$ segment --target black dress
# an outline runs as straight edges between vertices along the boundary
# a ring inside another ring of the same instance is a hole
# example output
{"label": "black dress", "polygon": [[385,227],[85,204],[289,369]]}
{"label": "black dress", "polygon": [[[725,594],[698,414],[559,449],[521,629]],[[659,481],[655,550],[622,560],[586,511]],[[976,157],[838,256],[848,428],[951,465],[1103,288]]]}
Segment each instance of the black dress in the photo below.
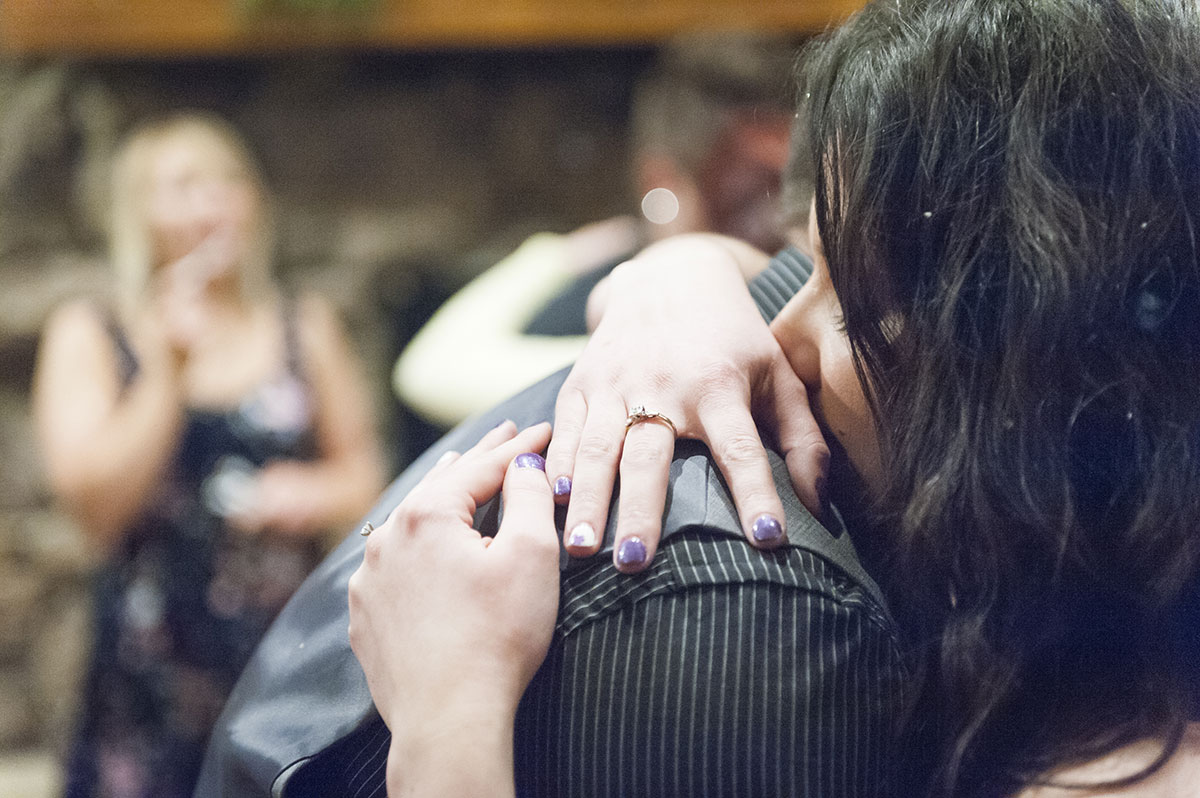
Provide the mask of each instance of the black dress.
{"label": "black dress", "polygon": [[[209,733],[238,675],[273,618],[319,560],[319,546],[311,540],[236,532],[226,521],[248,498],[255,472],[270,461],[311,459],[315,455],[311,391],[302,370],[294,328],[294,313],[286,312],[287,364],[282,374],[260,385],[236,407],[220,410],[192,408],[186,410],[184,433],[169,474],[147,514],[127,533],[112,557],[96,574],[94,598],[95,633],[80,721],[68,756],[67,798],[183,798],[192,794]],[[114,321],[108,324],[126,387],[136,379],[139,365],[124,333]]]}

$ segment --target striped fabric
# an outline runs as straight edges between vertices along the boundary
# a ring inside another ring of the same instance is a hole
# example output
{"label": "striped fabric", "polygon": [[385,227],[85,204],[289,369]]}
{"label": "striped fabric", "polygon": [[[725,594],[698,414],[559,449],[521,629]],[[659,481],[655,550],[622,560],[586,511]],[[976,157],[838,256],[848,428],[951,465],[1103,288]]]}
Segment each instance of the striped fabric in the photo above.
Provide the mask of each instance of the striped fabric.
{"label": "striped fabric", "polygon": [[770,323],[783,307],[800,289],[811,274],[813,267],[811,259],[795,247],[788,247],[775,255],[767,267],[748,284],[749,291],[765,321]]}
{"label": "striped fabric", "polygon": [[[518,796],[808,796],[864,798],[886,794],[888,757],[903,674],[894,626],[872,595],[822,556],[792,545],[767,555],[728,535],[696,527],[667,539],[648,570],[635,578],[618,574],[607,561],[564,576],[558,627],[549,656],[525,695],[516,723],[515,750]],[[382,798],[390,735],[377,717],[313,761],[289,786],[288,795]]]}

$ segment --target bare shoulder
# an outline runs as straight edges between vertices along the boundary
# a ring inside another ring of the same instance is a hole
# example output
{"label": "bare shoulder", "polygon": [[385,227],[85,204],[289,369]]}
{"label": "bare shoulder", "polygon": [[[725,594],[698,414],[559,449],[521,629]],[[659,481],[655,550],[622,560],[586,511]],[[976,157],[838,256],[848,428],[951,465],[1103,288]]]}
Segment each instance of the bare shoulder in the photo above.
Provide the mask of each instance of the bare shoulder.
{"label": "bare shoulder", "polygon": [[[1084,790],[1053,786],[1031,787],[1021,792],[1016,798],[1135,798],[1200,798],[1200,723],[1190,723],[1187,728],[1179,749],[1160,769],[1146,779],[1120,789],[1108,789]],[[1158,743],[1153,741],[1142,741],[1125,747],[1097,760],[1063,769],[1053,774],[1053,780],[1063,784],[1077,784],[1098,783],[1120,779],[1134,774],[1152,762],[1161,750]]]}
{"label": "bare shoulder", "polygon": [[58,307],[50,314],[43,328],[41,344],[39,351],[39,365],[42,370],[67,360],[77,366],[90,365],[94,367],[110,368],[113,362],[113,354],[102,309],[93,302],[85,300],[73,300]]}
{"label": "bare shoulder", "polygon": [[98,339],[103,335],[105,324],[100,307],[90,300],[76,299],[59,305],[49,315],[43,329],[43,338],[60,337],[70,339]]}
{"label": "bare shoulder", "polygon": [[119,358],[101,308],[89,301],[73,301],[54,309],[45,323],[38,351],[33,383],[33,406],[35,416],[56,428],[66,428],[68,421],[74,422],[89,416],[101,415],[115,400],[120,390]]}

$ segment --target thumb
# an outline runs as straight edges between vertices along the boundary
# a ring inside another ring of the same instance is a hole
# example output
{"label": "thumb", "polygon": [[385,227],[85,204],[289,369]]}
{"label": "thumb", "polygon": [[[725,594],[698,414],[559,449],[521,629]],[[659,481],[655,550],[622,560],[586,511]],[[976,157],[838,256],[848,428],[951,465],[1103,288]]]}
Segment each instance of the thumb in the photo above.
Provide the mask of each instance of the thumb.
{"label": "thumb", "polygon": [[526,453],[517,456],[509,465],[504,479],[503,492],[504,513],[500,527],[489,550],[498,553],[506,553],[530,564],[536,563],[539,567],[548,564],[557,572],[558,562],[558,535],[554,522],[554,505],[552,492],[546,476],[544,459],[536,453]]}

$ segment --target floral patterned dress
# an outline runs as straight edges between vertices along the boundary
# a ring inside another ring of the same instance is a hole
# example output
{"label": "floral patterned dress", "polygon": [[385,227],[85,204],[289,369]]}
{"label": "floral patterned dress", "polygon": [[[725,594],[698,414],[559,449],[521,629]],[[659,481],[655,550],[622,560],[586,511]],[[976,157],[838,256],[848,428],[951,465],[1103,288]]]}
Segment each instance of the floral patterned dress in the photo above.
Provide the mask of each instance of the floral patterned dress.
{"label": "floral patterned dress", "polygon": [[[247,501],[256,471],[271,461],[314,457],[311,391],[302,373],[292,311],[285,316],[288,358],[285,372],[261,385],[236,407],[226,410],[188,409],[180,448],[158,499],[97,575],[95,587],[95,634],[80,722],[68,756],[67,798],[170,798],[191,796],[210,731],[239,674],[271,621],[320,558],[319,546],[310,540],[238,533],[225,520]],[[137,377],[137,360],[119,326],[109,323],[126,385]]]}

